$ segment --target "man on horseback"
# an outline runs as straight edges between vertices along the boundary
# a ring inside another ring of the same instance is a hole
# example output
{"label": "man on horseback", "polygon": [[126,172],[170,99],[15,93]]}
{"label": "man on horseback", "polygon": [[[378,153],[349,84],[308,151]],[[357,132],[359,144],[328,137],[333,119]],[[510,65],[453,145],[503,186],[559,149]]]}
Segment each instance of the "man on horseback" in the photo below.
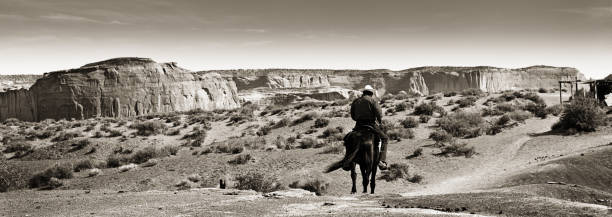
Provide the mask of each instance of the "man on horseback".
{"label": "man on horseback", "polygon": [[[386,152],[388,140],[387,136],[381,128],[382,118],[382,111],[380,105],[374,98],[376,91],[372,86],[366,85],[362,92],[364,93],[361,97],[354,100],[351,105],[351,116],[354,121],[356,121],[355,129],[366,127],[371,129],[379,138],[382,144],[380,150],[379,161],[378,167],[382,170],[387,169],[386,156]],[[353,154],[349,152],[348,148],[343,161],[343,169],[350,170],[350,156]],[[357,152],[357,148],[352,151]]]}

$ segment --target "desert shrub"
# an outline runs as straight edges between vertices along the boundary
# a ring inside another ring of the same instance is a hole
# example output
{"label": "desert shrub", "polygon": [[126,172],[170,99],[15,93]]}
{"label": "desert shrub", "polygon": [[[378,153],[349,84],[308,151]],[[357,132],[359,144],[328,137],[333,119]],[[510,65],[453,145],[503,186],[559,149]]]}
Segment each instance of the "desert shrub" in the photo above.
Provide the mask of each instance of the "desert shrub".
{"label": "desert shrub", "polygon": [[179,130],[181,129],[172,129],[168,131],[167,130],[166,135],[170,136],[174,136],[179,135],[181,131]]}
{"label": "desert shrub", "polygon": [[424,148],[420,148],[420,147],[416,149],[415,149],[412,154],[406,157],[406,159],[411,159],[422,155],[423,149]]}
{"label": "desert shrub", "polygon": [[422,103],[416,106],[413,113],[415,115],[426,115],[430,116],[433,115],[434,112],[437,112],[441,114],[441,116],[444,116],[446,113],[443,108],[439,106],[434,102],[429,102],[431,103]]}
{"label": "desert shrub", "polygon": [[381,172],[382,174],[379,179],[381,179],[390,182],[390,181],[394,181],[398,179],[405,179],[409,178],[409,165],[408,165],[404,163],[394,163],[389,166],[388,170],[383,171]]}
{"label": "desert shrub", "polygon": [[4,153],[11,153],[16,152],[20,155],[22,154],[31,152],[33,150],[33,146],[28,142],[23,140],[13,140],[7,143],[6,146],[4,150]]}
{"label": "desert shrub", "polygon": [[501,103],[495,106],[496,111],[497,110],[501,112],[501,113],[512,112],[517,109],[515,107],[515,106],[509,103]]}
{"label": "desert shrub", "polygon": [[207,133],[206,129],[205,129],[195,126],[191,132],[183,136],[182,139],[187,140],[188,140],[188,144],[193,147],[200,147],[204,142],[207,135]]}
{"label": "desert shrub", "polygon": [[478,136],[481,129],[481,125],[485,122],[479,113],[458,112],[449,116],[441,118],[436,122],[439,127],[452,135],[456,137],[471,137]]}
{"label": "desert shrub", "polygon": [[389,130],[387,134],[390,140],[393,140],[400,141],[403,139],[413,139],[414,137],[414,131],[411,129],[401,128],[397,128],[395,129]]}
{"label": "desert shrub", "polygon": [[457,103],[461,109],[462,108],[473,106],[478,99],[477,97],[471,96],[467,96],[469,97],[464,97],[456,101],[456,105]]}
{"label": "desert shrub", "polygon": [[0,192],[6,192],[10,190],[16,189],[20,189],[26,187],[28,179],[31,175],[24,169],[8,163],[6,160],[0,157]]}
{"label": "desert shrub", "polygon": [[475,88],[469,88],[471,89],[466,89],[461,91],[461,95],[466,96],[479,96],[483,95],[483,91],[479,89]]}
{"label": "desert shrub", "polygon": [[142,164],[140,165],[143,167],[151,167],[157,165],[159,162],[159,160],[155,159],[149,159],[149,160]]}
{"label": "desert shrub", "polygon": [[48,129],[41,131],[36,131],[35,133],[37,138],[40,139],[44,139],[54,137],[56,132],[52,130]]}
{"label": "desert shrub", "polygon": [[107,158],[106,162],[106,166],[109,168],[115,168],[120,166],[123,165],[122,159],[119,157],[115,155],[109,155]]}
{"label": "desert shrub", "polygon": [[577,97],[570,104],[565,105],[559,121],[552,126],[552,130],[565,130],[574,129],[580,132],[588,132],[595,131],[597,127],[602,126],[606,124],[606,114],[598,105],[598,101],[591,98],[587,98]]}
{"label": "desert shrub", "polygon": [[316,139],[309,137],[305,138],[303,138],[299,143],[299,148],[303,149],[316,148],[314,147],[318,146],[318,141]]}
{"label": "desert shrub", "polygon": [[92,143],[87,139],[81,139],[83,140],[73,141],[71,144],[72,148],[71,151],[81,150],[82,149],[86,147]]}
{"label": "desert shrub", "polygon": [[57,164],[45,170],[37,173],[32,176],[29,180],[29,185],[31,188],[46,187],[50,184],[55,184],[50,182],[51,178],[64,179],[68,179],[73,177],[73,173],[71,167],[67,165],[61,165]]}
{"label": "desert shrub", "polygon": [[133,163],[140,164],[145,162],[149,160],[150,159],[155,158],[157,155],[157,150],[153,147],[147,147],[145,148],[140,150],[133,154],[130,158],[130,162]]}
{"label": "desert shrub", "polygon": [[420,114],[419,119],[421,123],[428,123],[431,118],[430,116],[425,115],[421,115]]}
{"label": "desert shrub", "polygon": [[503,126],[507,124],[511,121],[511,119],[508,115],[504,115],[502,116],[498,119],[495,121],[495,125],[502,126]]}
{"label": "desert shrub", "polygon": [[162,122],[157,120],[153,120],[151,121],[141,122],[137,122],[131,125],[129,127],[137,130],[136,135],[143,136],[149,136],[159,134],[164,132],[167,128],[167,126]]}
{"label": "desert shrub", "polygon": [[434,109],[434,105],[433,107],[432,103],[421,103],[415,107],[413,114],[418,115],[426,115],[430,116],[433,115]]}
{"label": "desert shrub", "polygon": [[548,93],[548,90],[544,88],[539,88],[538,91],[540,93]]}
{"label": "desert shrub", "polygon": [[330,105],[333,106],[342,106],[347,105],[352,102],[351,101],[350,99],[342,99],[340,100],[336,100]]}
{"label": "desert shrub", "polygon": [[289,185],[290,188],[297,188],[306,190],[314,193],[318,196],[321,196],[327,193],[327,189],[329,188],[329,182],[323,181],[325,180],[315,179],[311,179],[313,180],[309,180],[302,184],[298,181],[296,181]]}
{"label": "desert shrub", "polygon": [[536,117],[545,118],[547,117],[546,105],[544,104],[538,104],[532,103],[530,102],[523,106],[523,109],[530,112],[536,116]]}
{"label": "desert shrub", "polygon": [[85,159],[80,161],[75,165],[74,166],[74,172],[79,172],[84,169],[89,169],[94,168],[94,162],[90,159]]}
{"label": "desert shrub", "polygon": [[423,178],[423,176],[416,174],[414,175],[413,176],[408,178],[407,180],[412,183],[418,183],[422,182]]}
{"label": "desert shrub", "polygon": [[[406,118],[399,123],[405,128],[413,128],[418,127],[419,123],[416,118],[412,117],[408,117]],[[428,116],[423,116],[426,117]]]}
{"label": "desert shrub", "polygon": [[532,92],[528,92],[528,93],[523,94],[522,98],[529,100],[536,104],[545,104],[544,100],[538,95],[537,94]]}
{"label": "desert shrub", "polygon": [[111,130],[107,131],[109,132],[109,137],[117,137],[122,136],[122,133],[120,131],[116,130]]}
{"label": "desert shrub", "polygon": [[276,176],[266,174],[266,173],[254,171],[250,171],[250,172],[236,176],[235,179],[236,181],[235,188],[242,190],[254,190],[258,192],[270,192],[282,189],[283,187],[278,180]]}
{"label": "desert shrub", "polygon": [[250,154],[242,154],[235,157],[235,158],[229,161],[227,162],[235,165],[246,164],[250,161],[254,159],[253,158]]}
{"label": "desert shrub", "polygon": [[453,141],[453,136],[447,132],[443,130],[436,130],[429,135],[429,138],[435,141],[437,145],[438,144],[447,143]]}
{"label": "desert shrub", "polygon": [[449,97],[456,96],[458,93],[454,91],[450,91],[448,92],[444,92],[444,97]]}
{"label": "desert shrub", "polygon": [[315,112],[310,112],[303,114],[301,117],[293,121],[292,124],[294,126],[303,123],[307,121],[312,120],[318,117],[318,114]]}
{"label": "desert shrub", "polygon": [[474,147],[467,147],[467,143],[460,143],[454,142],[454,143],[444,146],[441,151],[442,152],[437,155],[448,156],[464,156],[467,158],[469,158],[476,154]]}
{"label": "desert shrub", "polygon": [[274,129],[285,127],[289,125],[291,121],[287,118],[282,118],[282,119],[275,123],[272,127]]}
{"label": "desert shrub", "polygon": [[78,137],[82,136],[79,134],[81,133],[73,132],[61,132],[58,136],[52,139],[52,141],[56,142],[60,141],[64,141],[69,140]]}
{"label": "desert shrub", "polygon": [[322,128],[328,126],[328,125],[330,121],[331,120],[323,118],[319,118],[315,120],[314,125],[315,128]]}
{"label": "desert shrub", "polygon": [[402,102],[395,105],[394,111],[396,112],[407,111],[405,110],[410,109],[414,106],[410,103],[406,102]]}
{"label": "desert shrub", "polygon": [[198,174],[192,174],[188,176],[187,179],[192,182],[196,183],[202,180],[202,176]]}
{"label": "desert shrub", "polygon": [[330,127],[325,130],[322,133],[319,137],[320,138],[325,138],[329,140],[330,141],[341,141],[343,138],[343,134],[342,136],[343,131],[342,127],[340,127],[332,128]]}
{"label": "desert shrub", "polygon": [[344,146],[338,144],[329,146],[319,153],[322,154],[339,154],[343,153],[345,148],[344,147]]}
{"label": "desert shrub", "polygon": [[513,112],[507,114],[511,119],[521,123],[523,123],[532,116],[531,115],[531,114],[525,111],[517,110]]}
{"label": "desert shrub", "polygon": [[561,105],[557,104],[558,105],[553,105],[546,108],[546,113],[556,116],[559,116],[561,114],[562,110],[562,109]]}
{"label": "desert shrub", "polygon": [[103,135],[101,131],[96,131],[93,136],[93,138],[99,138],[103,137]]}
{"label": "desert shrub", "polygon": [[256,133],[256,135],[260,136],[264,136],[269,134],[272,128],[270,126],[266,125],[263,126],[262,125]]}
{"label": "desert shrub", "polygon": [[119,169],[119,172],[126,172],[136,168],[137,166],[136,164],[132,163],[129,164],[120,166],[118,169]]}
{"label": "desert shrub", "polygon": [[177,146],[170,145],[166,145],[159,150],[156,155],[158,157],[164,157],[172,155],[176,155],[178,152],[180,148]]}

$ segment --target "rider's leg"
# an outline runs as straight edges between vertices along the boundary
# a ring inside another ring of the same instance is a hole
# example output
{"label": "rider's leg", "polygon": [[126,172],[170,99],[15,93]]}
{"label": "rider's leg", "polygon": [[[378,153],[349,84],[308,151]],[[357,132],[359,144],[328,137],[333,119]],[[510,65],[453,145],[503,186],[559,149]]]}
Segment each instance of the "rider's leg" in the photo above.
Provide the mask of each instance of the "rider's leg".
{"label": "rider's leg", "polygon": [[380,161],[379,166],[381,170],[382,170],[386,169],[387,165],[386,158],[387,152],[388,138],[386,134],[382,130],[378,125],[377,127],[375,127],[376,132],[378,135],[381,141],[381,146],[379,158]]}

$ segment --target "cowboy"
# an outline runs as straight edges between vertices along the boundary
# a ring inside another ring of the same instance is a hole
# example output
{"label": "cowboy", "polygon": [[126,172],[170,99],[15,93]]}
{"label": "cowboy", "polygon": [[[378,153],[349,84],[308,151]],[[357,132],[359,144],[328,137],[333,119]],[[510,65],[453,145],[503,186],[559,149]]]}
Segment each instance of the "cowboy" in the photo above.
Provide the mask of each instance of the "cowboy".
{"label": "cowboy", "polygon": [[[379,158],[380,160],[378,166],[381,170],[387,169],[386,157],[388,138],[387,136],[381,128],[382,118],[382,111],[380,105],[375,99],[376,90],[371,85],[366,85],[362,91],[363,95],[361,97],[354,100],[351,105],[351,117],[356,123],[355,128],[366,126],[371,127],[382,143]],[[350,164],[349,159],[345,159],[349,156],[348,152],[345,156],[343,168],[345,169],[350,168]]]}

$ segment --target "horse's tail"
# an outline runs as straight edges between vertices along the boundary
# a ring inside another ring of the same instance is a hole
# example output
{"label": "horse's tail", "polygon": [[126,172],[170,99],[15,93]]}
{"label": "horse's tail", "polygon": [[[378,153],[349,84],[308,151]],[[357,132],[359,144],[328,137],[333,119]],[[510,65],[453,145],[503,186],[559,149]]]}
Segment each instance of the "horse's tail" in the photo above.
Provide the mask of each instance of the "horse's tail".
{"label": "horse's tail", "polygon": [[342,159],[341,161],[338,161],[331,164],[325,169],[324,173],[329,173],[338,169],[342,168],[343,164],[343,163]]}

